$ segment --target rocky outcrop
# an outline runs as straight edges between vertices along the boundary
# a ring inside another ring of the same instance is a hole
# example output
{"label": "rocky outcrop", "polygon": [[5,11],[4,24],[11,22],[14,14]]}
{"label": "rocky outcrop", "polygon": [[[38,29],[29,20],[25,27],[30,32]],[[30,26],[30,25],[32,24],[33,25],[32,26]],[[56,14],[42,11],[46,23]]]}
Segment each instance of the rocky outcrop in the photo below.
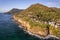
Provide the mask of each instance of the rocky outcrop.
{"label": "rocky outcrop", "polygon": [[[54,36],[54,34],[52,30],[54,29],[52,28],[50,28],[50,34],[48,34],[48,29],[44,28],[44,29],[39,28],[41,27],[33,27],[31,30],[30,26],[31,27],[28,22],[26,22],[23,20],[19,18],[15,17],[15,14],[13,17],[15,22],[20,25],[22,25],[20,26],[30,34],[41,38],[47,38],[52,37],[60,39],[58,37]],[[59,36],[59,35],[58,34],[58,36]]]}
{"label": "rocky outcrop", "polygon": [[28,22],[26,22],[23,20],[19,18],[17,18],[14,16],[13,15],[14,20],[26,30],[34,34],[38,35],[42,37],[46,37],[48,35],[48,31],[47,28],[41,29],[43,28],[37,27],[33,27],[31,30],[30,26],[31,27]]}

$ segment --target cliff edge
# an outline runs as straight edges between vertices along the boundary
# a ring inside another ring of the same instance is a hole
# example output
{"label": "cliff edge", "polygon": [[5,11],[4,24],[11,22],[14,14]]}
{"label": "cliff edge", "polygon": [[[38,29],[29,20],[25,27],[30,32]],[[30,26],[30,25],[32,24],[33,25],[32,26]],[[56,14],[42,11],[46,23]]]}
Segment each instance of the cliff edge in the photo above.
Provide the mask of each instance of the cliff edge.
{"label": "cliff edge", "polygon": [[[57,9],[49,8],[49,7],[36,3],[38,4],[34,4],[32,5],[28,8],[21,12],[14,15],[13,16],[14,20],[26,30],[34,34],[38,35],[42,37],[45,37],[49,35],[53,35],[60,38],[60,28],[58,26],[57,28],[54,26],[49,24],[49,22],[55,22],[55,23],[55,24],[53,23],[55,26],[57,21],[59,20],[60,22],[59,18],[60,20],[60,11],[56,11],[58,10],[58,7]],[[60,9],[59,9],[59,10],[60,10]]]}

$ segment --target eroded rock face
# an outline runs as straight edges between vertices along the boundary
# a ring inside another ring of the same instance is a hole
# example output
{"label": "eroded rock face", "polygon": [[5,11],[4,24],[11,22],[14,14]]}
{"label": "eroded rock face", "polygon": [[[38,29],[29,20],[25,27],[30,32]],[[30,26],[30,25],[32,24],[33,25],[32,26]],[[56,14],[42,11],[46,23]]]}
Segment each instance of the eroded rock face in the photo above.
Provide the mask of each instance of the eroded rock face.
{"label": "eroded rock face", "polygon": [[[49,35],[53,35],[59,37],[60,39],[60,30],[56,28],[54,29],[55,28],[51,26],[49,29],[49,33],[50,32],[48,35],[48,29],[46,28],[36,27],[32,27],[31,29],[31,25],[30,27],[29,22],[27,22],[19,18],[17,18],[14,16],[13,15],[14,20],[26,30],[34,34],[38,35],[42,37],[45,37]],[[58,32],[58,30],[59,30],[59,31]]]}
{"label": "eroded rock face", "polygon": [[42,29],[41,27],[37,27],[29,28],[31,27],[28,22],[26,22],[23,20],[19,18],[18,20],[15,16],[13,16],[14,20],[16,20],[20,26],[21,25],[25,30],[32,32],[31,33],[44,37],[46,37],[48,34],[48,30],[45,28]]}

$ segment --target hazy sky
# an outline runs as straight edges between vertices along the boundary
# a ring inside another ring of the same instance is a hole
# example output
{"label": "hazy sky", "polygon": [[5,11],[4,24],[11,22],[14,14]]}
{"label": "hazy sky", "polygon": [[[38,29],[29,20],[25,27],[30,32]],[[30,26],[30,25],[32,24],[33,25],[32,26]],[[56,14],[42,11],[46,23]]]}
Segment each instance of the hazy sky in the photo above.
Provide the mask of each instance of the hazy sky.
{"label": "hazy sky", "polygon": [[26,8],[30,6],[31,4],[40,3],[47,6],[52,7],[60,7],[60,0],[0,0],[0,12],[4,12],[9,10],[13,8],[25,9]]}

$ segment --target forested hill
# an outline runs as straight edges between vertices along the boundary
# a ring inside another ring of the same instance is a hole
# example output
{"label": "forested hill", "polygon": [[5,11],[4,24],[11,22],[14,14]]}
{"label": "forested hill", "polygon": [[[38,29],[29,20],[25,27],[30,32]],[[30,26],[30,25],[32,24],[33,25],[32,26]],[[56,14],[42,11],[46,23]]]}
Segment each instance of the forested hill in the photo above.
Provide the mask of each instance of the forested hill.
{"label": "forested hill", "polygon": [[[23,17],[28,15],[32,15],[30,16],[37,18],[35,19],[46,21],[51,21],[49,20],[53,21],[52,20],[56,21],[56,20],[60,19],[60,9],[59,8],[55,8],[51,7],[50,8],[41,4],[37,3],[38,4],[34,4],[27,8],[27,9],[23,11],[19,14],[16,15],[20,16],[20,15]],[[24,15],[22,15],[22,14],[23,14]]]}
{"label": "forested hill", "polygon": [[4,13],[9,14],[13,14],[18,13],[24,10],[25,9],[20,9],[14,8],[9,11]]}
{"label": "forested hill", "polygon": [[[60,33],[59,35],[60,31],[60,28],[58,27],[57,29],[55,26],[51,26],[54,24],[55,25],[54,23],[51,25],[50,26],[48,22],[53,21],[51,22],[56,22],[59,20],[60,21],[60,8],[50,7],[45,6],[41,4],[37,3],[38,4],[34,4],[29,7],[23,11],[14,15],[14,19],[18,21],[18,22],[22,24],[22,26],[23,26],[28,30],[33,33],[43,36],[50,35],[48,34],[60,37]],[[47,23],[48,24],[45,23],[46,21]],[[58,22],[58,23],[59,23],[59,22]]]}

